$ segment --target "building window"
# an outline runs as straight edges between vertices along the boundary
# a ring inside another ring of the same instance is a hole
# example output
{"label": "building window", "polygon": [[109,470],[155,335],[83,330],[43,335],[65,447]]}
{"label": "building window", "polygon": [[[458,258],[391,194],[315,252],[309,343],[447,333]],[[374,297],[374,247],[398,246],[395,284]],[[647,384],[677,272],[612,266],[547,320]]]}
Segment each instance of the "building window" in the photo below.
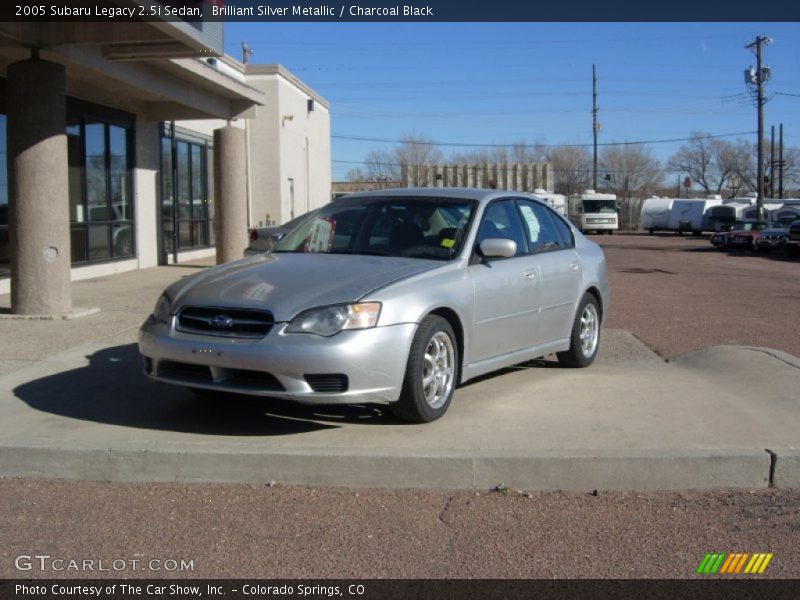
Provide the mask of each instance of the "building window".
{"label": "building window", "polygon": [[85,119],[79,119],[67,127],[68,150],[72,263],[78,264],[133,257],[134,253],[134,224],[131,188],[131,150],[130,129],[121,126]]}
{"label": "building window", "polygon": [[[132,200],[133,134],[134,116],[115,109],[68,97],[67,102],[68,185],[72,265],[134,257],[135,225]],[[7,129],[5,79],[0,78],[0,277],[10,277],[9,218],[9,194],[7,172]]]}
{"label": "building window", "polygon": [[9,234],[8,183],[7,174],[6,115],[0,113],[0,277],[8,277],[10,274],[10,251]]}
{"label": "building window", "polygon": [[173,139],[169,132],[161,139],[161,203],[163,247],[165,253],[173,253],[177,244],[177,250],[186,250],[214,246],[213,219],[213,178],[212,173],[213,149],[207,141],[181,137]]}

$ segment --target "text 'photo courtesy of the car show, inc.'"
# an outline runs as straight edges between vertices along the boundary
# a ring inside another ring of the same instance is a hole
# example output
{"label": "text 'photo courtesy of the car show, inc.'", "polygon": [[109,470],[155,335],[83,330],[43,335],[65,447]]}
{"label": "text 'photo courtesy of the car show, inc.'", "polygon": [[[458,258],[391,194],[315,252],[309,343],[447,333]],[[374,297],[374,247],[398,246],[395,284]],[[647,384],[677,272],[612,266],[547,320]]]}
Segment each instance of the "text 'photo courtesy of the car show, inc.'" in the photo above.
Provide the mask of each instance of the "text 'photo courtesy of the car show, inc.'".
{"label": "text 'photo courtesy of the car show, inc.'", "polygon": [[512,598],[797,598],[800,594],[800,346],[797,315],[800,281],[800,5],[776,1],[655,5],[627,0],[563,4],[437,0],[17,0],[0,4],[0,540],[0,600],[116,599],[181,600]]}

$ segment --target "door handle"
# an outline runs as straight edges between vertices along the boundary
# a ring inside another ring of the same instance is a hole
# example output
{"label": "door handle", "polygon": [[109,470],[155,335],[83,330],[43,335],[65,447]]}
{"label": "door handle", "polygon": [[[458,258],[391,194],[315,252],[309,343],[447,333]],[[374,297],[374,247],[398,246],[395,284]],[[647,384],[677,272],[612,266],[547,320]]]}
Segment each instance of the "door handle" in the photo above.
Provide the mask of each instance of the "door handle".
{"label": "door handle", "polygon": [[536,271],[526,271],[522,274],[526,280],[532,280],[536,279]]}
{"label": "door handle", "polygon": [[577,263],[570,263],[569,268],[569,270],[575,272],[579,270],[580,268],[579,264]]}

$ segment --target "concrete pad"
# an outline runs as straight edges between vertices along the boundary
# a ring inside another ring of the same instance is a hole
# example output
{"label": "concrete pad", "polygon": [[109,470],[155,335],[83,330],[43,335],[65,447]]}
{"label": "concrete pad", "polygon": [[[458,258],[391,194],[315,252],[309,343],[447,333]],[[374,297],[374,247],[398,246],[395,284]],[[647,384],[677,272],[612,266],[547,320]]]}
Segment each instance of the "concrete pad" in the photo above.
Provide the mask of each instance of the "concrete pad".
{"label": "concrete pad", "polygon": [[606,330],[601,358],[590,369],[563,369],[551,360],[533,361],[478,380],[459,389],[447,416],[426,426],[395,422],[380,406],[310,407],[285,402],[223,395],[210,404],[180,388],[152,383],[141,374],[141,362],[134,344],[125,342],[134,330],[113,334],[114,342],[98,342],[70,349],[0,376],[0,476],[28,476],[120,481],[201,481],[416,488],[491,488],[501,483],[517,489],[556,490],[684,489],[720,487],[765,487],[769,483],[770,457],[765,448],[798,448],[800,400],[787,391],[800,389],[800,371],[783,357],[747,348],[716,348],[666,364],[626,332]]}

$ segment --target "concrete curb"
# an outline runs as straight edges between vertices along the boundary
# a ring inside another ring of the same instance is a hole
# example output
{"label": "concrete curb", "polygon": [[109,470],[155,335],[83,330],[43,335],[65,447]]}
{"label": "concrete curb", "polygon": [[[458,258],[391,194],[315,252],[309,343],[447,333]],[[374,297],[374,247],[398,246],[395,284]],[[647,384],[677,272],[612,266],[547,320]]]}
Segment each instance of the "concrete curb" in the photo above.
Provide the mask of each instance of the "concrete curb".
{"label": "concrete curb", "polygon": [[775,462],[773,476],[773,483],[775,487],[784,488],[800,488],[800,450],[796,449],[776,450],[771,450],[775,456]]}
{"label": "concrete curb", "polygon": [[[464,453],[415,455],[338,452],[335,456],[316,449],[293,452],[259,452],[228,450],[209,451],[186,447],[147,449],[61,448],[29,445],[0,447],[0,477],[50,478],[124,482],[278,483],[313,486],[440,489],[491,489],[502,483],[507,488],[533,491],[652,490],[671,490],[731,487],[761,488],[769,486],[771,461],[766,451],[644,452],[628,454],[620,452],[551,453],[527,456],[494,454],[482,456]],[[800,464],[796,456],[793,465],[784,477],[787,485],[800,486]]]}
{"label": "concrete curb", "polygon": [[101,312],[101,308],[95,307],[93,308],[74,308],[70,313],[58,314],[27,315],[19,314],[14,314],[7,312],[0,312],[0,320],[45,320],[49,321],[64,320],[73,320],[97,314]]}

